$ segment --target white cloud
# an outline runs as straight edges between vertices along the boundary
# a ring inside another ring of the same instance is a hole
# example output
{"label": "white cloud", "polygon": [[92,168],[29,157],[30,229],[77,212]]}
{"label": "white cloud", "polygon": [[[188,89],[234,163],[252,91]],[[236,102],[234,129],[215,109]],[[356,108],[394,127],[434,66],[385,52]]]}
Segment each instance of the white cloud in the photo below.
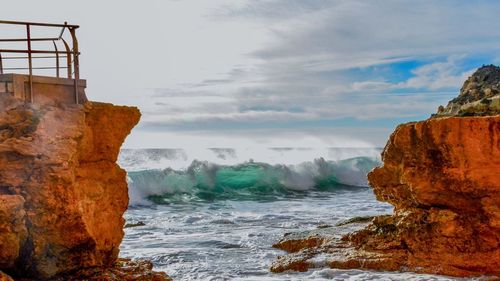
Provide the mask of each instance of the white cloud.
{"label": "white cloud", "polygon": [[215,123],[223,121],[250,122],[263,122],[271,120],[276,121],[304,120],[313,119],[315,116],[309,113],[298,113],[275,111],[267,110],[269,111],[257,111],[235,112],[219,113],[211,112],[213,113],[197,112],[189,112],[173,115],[169,113],[150,115],[143,119],[143,122],[149,123],[151,124],[156,123],[160,125],[176,125],[186,123],[198,122],[203,123]]}
{"label": "white cloud", "polygon": [[461,70],[457,65],[457,61],[461,59],[460,57],[450,56],[447,61],[431,63],[420,67],[412,71],[415,76],[402,83],[398,83],[397,87],[402,88],[426,88],[432,90],[436,90],[446,88],[455,88],[460,87],[467,78],[472,74],[475,69],[471,69],[466,71]]}
{"label": "white cloud", "polygon": [[[384,118],[416,117],[430,114],[439,105],[451,97],[450,89],[458,88],[471,70],[462,68],[463,54],[496,54],[500,48],[499,16],[500,1],[410,1],[390,0],[382,1],[360,0],[252,0],[120,1],[116,0],[104,1],[91,0],[80,3],[78,10],[61,0],[39,1],[18,0],[9,2],[9,9],[0,10],[0,17],[10,19],[64,22],[69,20],[82,26],[78,32],[82,50],[82,76],[88,79],[88,96],[93,99],[139,106],[143,112],[143,124],[164,124],[166,130],[176,130],[186,124],[185,131],[212,127],[214,135],[222,130],[216,127],[224,122],[242,129],[253,126],[257,123],[282,122],[288,125],[282,130],[307,132],[306,128],[291,124],[296,121],[350,118],[369,120]],[[392,79],[393,72],[383,70],[387,65],[411,60],[429,61],[427,65],[416,68],[410,78]],[[136,130],[133,137],[140,145],[149,139],[144,131]],[[349,132],[358,136],[369,128],[358,128]],[[366,134],[379,140],[387,136],[377,136]],[[428,94],[445,90],[444,94]],[[386,128],[378,134],[388,134]]]}
{"label": "white cloud", "polygon": [[352,90],[357,91],[377,91],[386,90],[390,88],[392,84],[382,81],[362,81],[358,82],[354,82],[352,85]]}

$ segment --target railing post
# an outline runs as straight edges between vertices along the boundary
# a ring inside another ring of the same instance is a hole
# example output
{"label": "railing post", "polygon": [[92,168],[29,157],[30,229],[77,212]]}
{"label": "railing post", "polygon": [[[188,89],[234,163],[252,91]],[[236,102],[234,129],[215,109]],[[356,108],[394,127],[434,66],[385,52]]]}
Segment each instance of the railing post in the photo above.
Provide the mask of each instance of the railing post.
{"label": "railing post", "polygon": [[27,39],[28,56],[29,66],[29,76],[30,96],[30,101],[33,102],[34,100],[33,86],[33,82],[32,59],[31,38],[30,29],[30,25],[26,23]]}
{"label": "railing post", "polygon": [[68,44],[64,38],[61,38],[62,41],[66,51],[67,65],[67,78],[71,79],[72,77],[72,66],[71,51]]}
{"label": "railing post", "polygon": [[75,100],[76,104],[79,104],[79,89],[78,82],[80,77],[79,76],[79,56],[78,43],[76,35],[76,30],[74,27],[70,27],[69,30],[72,38],[73,52],[74,74],[75,72],[74,78],[75,96]]}
{"label": "railing post", "polygon": [[0,74],[1,74],[5,73],[3,71],[3,60],[1,52],[0,55]]}
{"label": "railing post", "polygon": [[56,77],[59,78],[60,76],[60,71],[59,54],[58,50],[57,45],[53,39],[52,43],[53,41],[54,48],[56,52]]}

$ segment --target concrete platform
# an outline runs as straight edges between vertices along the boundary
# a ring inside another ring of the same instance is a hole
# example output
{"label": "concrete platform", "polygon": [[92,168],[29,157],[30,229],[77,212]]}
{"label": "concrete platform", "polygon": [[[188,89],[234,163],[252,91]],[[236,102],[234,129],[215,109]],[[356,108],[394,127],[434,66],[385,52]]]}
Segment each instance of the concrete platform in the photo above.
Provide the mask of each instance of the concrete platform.
{"label": "concrete platform", "polygon": [[[9,93],[15,97],[29,102],[31,101],[37,104],[76,104],[75,87],[75,79],[60,78],[41,76],[32,76],[33,80],[33,93],[30,93],[29,75],[19,74],[0,74],[0,93]],[[78,79],[78,103],[83,103],[87,101],[85,93],[86,84],[86,80]]]}

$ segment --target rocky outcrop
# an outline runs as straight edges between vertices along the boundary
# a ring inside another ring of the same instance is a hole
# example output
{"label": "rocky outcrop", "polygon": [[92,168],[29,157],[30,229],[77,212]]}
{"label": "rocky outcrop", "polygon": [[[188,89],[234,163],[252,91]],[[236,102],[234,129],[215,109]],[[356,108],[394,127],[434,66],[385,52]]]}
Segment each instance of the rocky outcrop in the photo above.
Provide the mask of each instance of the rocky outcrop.
{"label": "rocky outcrop", "polygon": [[500,114],[500,68],[493,65],[488,65],[480,68],[470,77],[465,82],[458,97],[450,101],[446,107],[440,106],[437,113],[433,117],[452,116],[484,116]]}
{"label": "rocky outcrop", "polygon": [[126,174],[116,163],[121,143],[140,119],[140,113],[137,108],[92,102],[81,105],[43,105],[30,104],[3,94],[0,99],[0,270],[17,277],[33,277],[39,279],[47,279],[85,268],[104,268],[114,266],[119,252],[118,248],[123,236],[123,215],[128,205]]}
{"label": "rocky outcrop", "polygon": [[[287,269],[304,270],[311,267],[358,268],[385,270],[398,270],[458,276],[492,275],[500,276],[500,172],[500,115],[489,116],[432,118],[427,120],[399,125],[391,136],[382,154],[383,166],[375,169],[367,176],[378,200],[388,202],[395,206],[394,215],[377,217],[365,227],[337,238],[331,233],[339,233],[338,227],[330,229],[329,235],[322,234],[314,239],[320,242],[310,247],[304,243],[311,235],[291,241],[286,237],[276,245],[278,248],[300,250],[280,258],[272,265],[271,270],[279,272]],[[306,247],[289,246],[292,242]]]}
{"label": "rocky outcrop", "polygon": [[151,262],[144,260],[133,261],[129,259],[118,259],[112,266],[101,268],[89,268],[80,270],[69,275],[61,276],[51,281],[134,281],[138,280],[143,281],[172,281],[167,274],[163,272],[156,272],[152,271],[153,266]]}
{"label": "rocky outcrop", "polygon": [[[406,267],[415,270],[461,276],[484,274],[500,274],[500,174],[496,172],[500,170],[500,116],[469,118],[442,118],[407,124],[398,127],[391,137],[383,155],[384,166],[376,169],[369,174],[369,179],[379,200],[387,201],[395,206],[395,215],[351,238],[360,245],[376,249],[375,241],[395,244],[407,254],[404,261]],[[379,236],[380,225],[392,231],[382,231],[388,238]]]}

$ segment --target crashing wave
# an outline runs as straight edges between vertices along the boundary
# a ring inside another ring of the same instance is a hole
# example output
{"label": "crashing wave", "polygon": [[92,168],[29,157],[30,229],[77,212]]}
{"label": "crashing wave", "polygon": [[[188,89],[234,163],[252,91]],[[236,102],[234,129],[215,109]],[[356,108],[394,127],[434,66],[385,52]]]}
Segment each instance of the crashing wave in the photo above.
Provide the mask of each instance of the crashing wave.
{"label": "crashing wave", "polygon": [[374,167],[381,163],[377,157],[357,157],[353,158],[335,161],[329,161],[319,157],[313,161],[290,165],[280,164],[272,164],[250,161],[234,165],[222,165],[204,161],[194,160],[188,168],[176,170],[171,168],[163,169],[151,169],[128,172],[130,200],[130,205],[142,205],[192,201],[233,200],[266,200],[279,198],[284,196],[301,194],[310,190],[331,190],[339,187],[356,186],[363,187],[367,186],[366,174]]}

